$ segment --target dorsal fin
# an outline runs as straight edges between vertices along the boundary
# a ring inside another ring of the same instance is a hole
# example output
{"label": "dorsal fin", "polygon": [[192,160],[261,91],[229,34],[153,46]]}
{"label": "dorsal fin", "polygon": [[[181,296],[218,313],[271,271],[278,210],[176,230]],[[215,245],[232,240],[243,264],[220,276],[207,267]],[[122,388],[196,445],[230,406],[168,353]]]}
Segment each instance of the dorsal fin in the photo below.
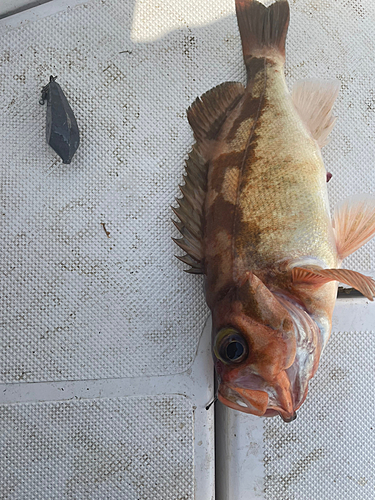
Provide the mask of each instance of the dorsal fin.
{"label": "dorsal fin", "polygon": [[180,187],[183,197],[176,200],[180,206],[172,209],[180,222],[173,221],[183,238],[174,240],[187,254],[178,259],[192,267],[187,272],[198,274],[204,272],[203,265],[204,252],[202,240],[203,236],[202,231],[203,207],[207,189],[207,162],[201,153],[202,142],[215,139],[229,112],[234,108],[241,98],[245,90],[242,84],[234,82],[228,82],[215,87],[198,98],[187,111],[187,116],[197,142],[193,147],[186,162],[186,174],[184,178],[185,184]]}
{"label": "dorsal fin", "polygon": [[322,147],[328,143],[327,139],[334,126],[336,119],[332,114],[332,109],[340,87],[339,82],[335,80],[331,81],[326,81],[315,79],[306,79],[295,83],[292,90],[292,97],[293,103],[300,117],[313,138],[317,141],[319,146]]}
{"label": "dorsal fin", "polygon": [[178,218],[180,222],[172,221],[182,235],[182,239],[173,239],[177,245],[185,251],[186,255],[178,258],[192,267],[187,272],[198,274],[203,272],[202,226],[203,205],[205,199],[207,184],[207,171],[206,162],[199,152],[196,144],[189,155],[186,165],[185,185],[180,187],[183,197],[176,200],[180,206],[176,208],[172,207],[173,211]]}
{"label": "dorsal fin", "polygon": [[244,86],[240,83],[234,82],[225,82],[208,91],[199,98],[191,105],[187,111],[188,120],[193,130],[196,142],[215,139],[228,114],[237,104],[245,92]]}

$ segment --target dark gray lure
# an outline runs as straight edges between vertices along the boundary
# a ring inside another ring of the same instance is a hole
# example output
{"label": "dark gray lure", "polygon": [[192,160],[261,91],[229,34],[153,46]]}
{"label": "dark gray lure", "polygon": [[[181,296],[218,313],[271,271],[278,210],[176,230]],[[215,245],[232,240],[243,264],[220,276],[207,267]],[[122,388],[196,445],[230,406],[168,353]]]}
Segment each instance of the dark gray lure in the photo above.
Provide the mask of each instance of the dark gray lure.
{"label": "dark gray lure", "polygon": [[73,112],[59,84],[55,82],[56,77],[50,76],[50,81],[42,90],[42,96],[39,102],[42,104],[47,100],[46,126],[46,138],[47,142],[61,158],[64,164],[71,163],[72,158],[78,148],[80,140],[78,126]]}

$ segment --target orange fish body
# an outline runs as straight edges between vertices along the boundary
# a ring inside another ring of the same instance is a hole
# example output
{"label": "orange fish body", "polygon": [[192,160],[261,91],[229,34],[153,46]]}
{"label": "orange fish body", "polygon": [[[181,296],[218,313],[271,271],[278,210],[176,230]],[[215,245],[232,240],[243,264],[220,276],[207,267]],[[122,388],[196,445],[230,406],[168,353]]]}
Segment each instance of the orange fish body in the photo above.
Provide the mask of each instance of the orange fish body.
{"label": "orange fish body", "polygon": [[326,183],[327,177],[320,150],[334,124],[331,110],[338,91],[337,83],[310,80],[296,84],[291,96],[284,79],[285,41],[289,18],[289,6],[287,0],[280,0],[267,8],[255,0],[235,0],[248,79],[247,86],[233,82],[225,83],[206,93],[188,109],[188,118],[197,141],[187,163],[183,197],[174,211],[180,222],[175,223],[184,238],[175,241],[188,253],[180,260],[192,266],[190,272],[205,274],[206,299],[213,316],[213,347],[219,399],[230,407],[260,416],[281,415],[285,421],[292,421],[307,395],[308,383],[316,371],[321,353],[329,338],[338,280],[350,284],[372,299],[375,285],[371,279],[354,272],[337,269],[343,259],[372,237],[375,231],[375,203],[372,197],[346,202],[331,221]]}

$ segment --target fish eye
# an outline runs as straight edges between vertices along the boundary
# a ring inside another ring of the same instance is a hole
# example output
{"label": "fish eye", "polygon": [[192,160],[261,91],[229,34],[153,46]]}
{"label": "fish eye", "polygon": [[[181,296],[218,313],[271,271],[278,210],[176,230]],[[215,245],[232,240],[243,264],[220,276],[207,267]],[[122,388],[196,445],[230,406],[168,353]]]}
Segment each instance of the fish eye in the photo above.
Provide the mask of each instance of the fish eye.
{"label": "fish eye", "polygon": [[236,340],[232,340],[226,347],[226,354],[229,359],[233,361],[238,359],[242,356],[244,352],[244,345]]}
{"label": "fish eye", "polygon": [[227,364],[234,363],[239,363],[245,359],[248,353],[248,348],[247,343],[243,336],[238,332],[231,328],[225,328],[219,332],[214,350],[216,357],[217,357]]}

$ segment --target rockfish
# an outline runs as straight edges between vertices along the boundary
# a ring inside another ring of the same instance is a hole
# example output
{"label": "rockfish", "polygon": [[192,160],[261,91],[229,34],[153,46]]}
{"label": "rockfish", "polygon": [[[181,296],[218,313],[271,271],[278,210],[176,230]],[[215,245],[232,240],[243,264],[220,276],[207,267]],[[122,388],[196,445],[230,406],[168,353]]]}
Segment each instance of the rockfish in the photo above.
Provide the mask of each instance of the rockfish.
{"label": "rockfish", "polygon": [[191,266],[190,272],[204,275],[206,299],[212,314],[212,333],[213,353],[218,382],[218,397],[221,402],[234,409],[260,416],[280,415],[286,422],[292,421],[307,395],[309,381],[316,372],[321,354],[330,336],[332,316],[339,281],[354,287],[371,300],[375,292],[375,281],[354,271],[339,268],[343,259],[367,242],[375,234],[375,200],[369,195],[358,196],[347,200],[337,207],[331,220],[327,189],[327,175],[320,153],[334,124],[332,108],[340,87],[337,83],[312,80],[297,82],[289,94],[284,77],[285,42],[289,21],[289,6],[287,0],[279,0],[267,8],[256,0],[236,0],[236,10],[247,74],[247,84],[232,82],[224,83],[205,93],[192,104],[187,114],[196,142],[186,163],[185,185],[181,186],[182,195],[174,212],[180,221],[174,223],[183,236],[175,242],[187,253],[180,260]]}

